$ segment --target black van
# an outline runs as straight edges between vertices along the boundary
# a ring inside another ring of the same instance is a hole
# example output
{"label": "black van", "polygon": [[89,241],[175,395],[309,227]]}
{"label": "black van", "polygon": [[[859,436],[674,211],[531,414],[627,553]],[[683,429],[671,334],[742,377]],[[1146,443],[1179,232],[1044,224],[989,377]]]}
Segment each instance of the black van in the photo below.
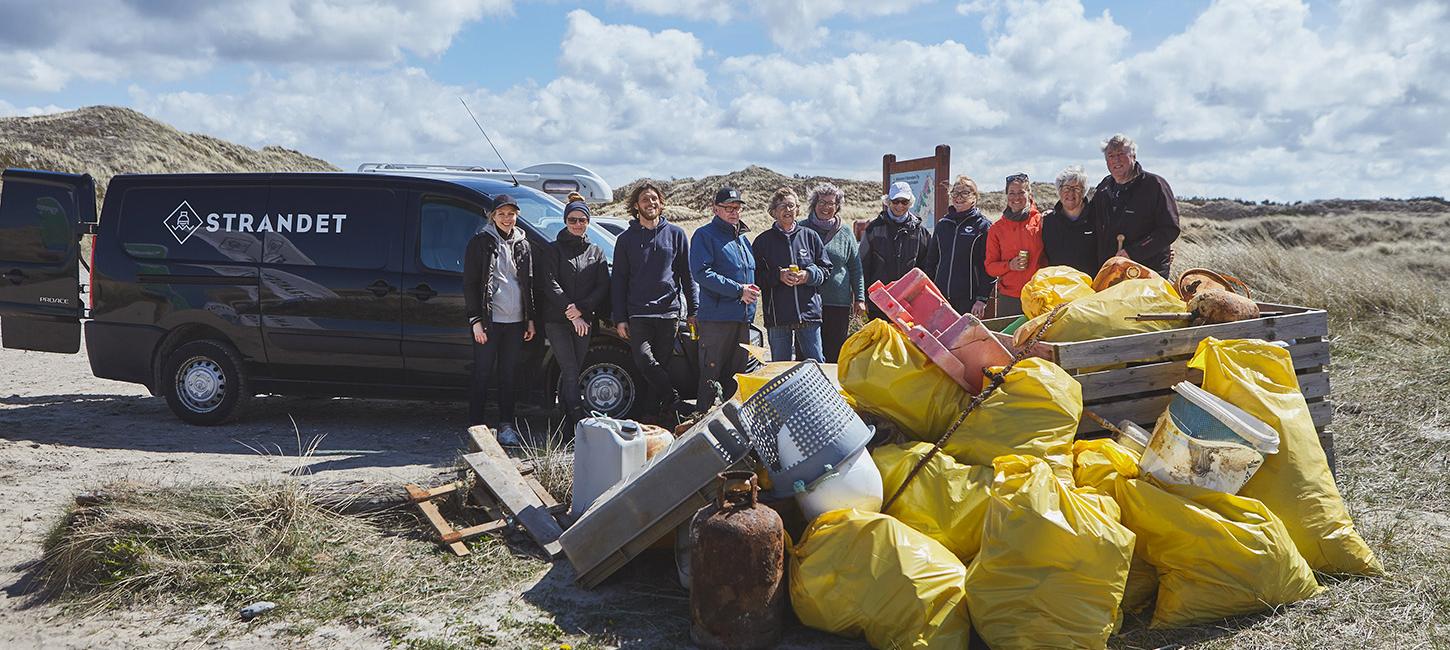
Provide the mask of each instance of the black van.
{"label": "black van", "polygon": [[[250,396],[261,393],[464,400],[473,361],[461,287],[465,243],[482,227],[492,196],[506,191],[521,204],[519,223],[537,245],[552,241],[563,224],[562,203],[539,190],[463,173],[294,173],[119,175],[112,179],[98,220],[91,176],[7,168],[0,191],[0,336],[3,347],[62,353],[78,353],[83,320],[87,351],[94,376],[143,384],[187,423],[216,424],[235,414]],[[600,323],[580,380],[589,409],[617,416],[636,414],[637,392],[644,385],[624,342],[614,336],[612,324]],[[559,373],[544,336],[527,345],[518,382],[522,399],[553,405]],[[696,346],[682,326],[670,371],[682,394],[693,396],[698,367]],[[82,299],[80,234],[95,234],[89,265],[89,309]],[[614,236],[591,226],[590,238],[612,256]]]}

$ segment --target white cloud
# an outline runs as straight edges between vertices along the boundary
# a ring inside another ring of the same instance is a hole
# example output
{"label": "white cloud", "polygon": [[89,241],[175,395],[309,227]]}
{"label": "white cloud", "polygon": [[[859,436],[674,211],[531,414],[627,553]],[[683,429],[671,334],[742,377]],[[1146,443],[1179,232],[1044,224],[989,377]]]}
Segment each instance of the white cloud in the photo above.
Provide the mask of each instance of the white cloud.
{"label": "white cloud", "polygon": [[328,62],[386,64],[399,62],[406,52],[429,58],[445,52],[460,29],[483,16],[511,11],[512,0],[252,0],[248,2],[197,3],[169,0],[142,2],[123,0],[95,0],[85,4],[83,19],[55,20],[68,12],[36,10],[37,5],[0,5],[0,61],[0,89],[54,92],[76,81],[139,77],[170,81],[203,72],[219,62],[306,63]]}
{"label": "white cloud", "polygon": [[[1067,164],[1084,164],[1092,174],[1104,174],[1097,144],[1119,130],[1137,138],[1144,167],[1164,174],[1180,194],[1282,199],[1441,194],[1450,170],[1450,42],[1450,11],[1438,3],[1346,1],[1316,17],[1299,0],[1217,0],[1183,30],[1142,52],[1126,54],[1130,34],[1107,13],[1088,15],[1078,0],[1009,0],[972,5],[968,13],[1001,13],[980,50],[952,41],[929,43],[862,38],[847,55],[806,57],[777,53],[713,59],[708,43],[686,31],[608,24],[582,9],[570,13],[554,79],[488,90],[443,84],[419,69],[353,66],[316,67],[254,77],[246,86],[224,96],[134,91],[137,107],[180,126],[252,144],[281,143],[349,167],[370,159],[490,163],[492,156],[456,102],[463,94],[513,165],[563,158],[593,166],[617,183],[641,176],[700,176],[759,162],[783,170],[875,178],[882,152],[925,156],[938,142],[952,145],[955,171],[969,173],[993,189],[1004,174],[1020,170],[1048,180]],[[1368,24],[1376,37],[1347,38]],[[841,3],[815,6],[850,11]]]}
{"label": "white cloud", "polygon": [[35,116],[56,113],[66,111],[71,109],[54,105],[38,106],[30,106],[20,107],[0,99],[0,117]]}
{"label": "white cloud", "polygon": [[931,0],[746,0],[732,4],[718,0],[611,0],[609,4],[623,6],[638,12],[652,15],[680,17],[700,21],[726,22],[746,16],[761,23],[773,43],[782,48],[793,51],[812,48],[822,42],[831,32],[821,24],[843,14],[856,19],[871,18],[904,13]]}

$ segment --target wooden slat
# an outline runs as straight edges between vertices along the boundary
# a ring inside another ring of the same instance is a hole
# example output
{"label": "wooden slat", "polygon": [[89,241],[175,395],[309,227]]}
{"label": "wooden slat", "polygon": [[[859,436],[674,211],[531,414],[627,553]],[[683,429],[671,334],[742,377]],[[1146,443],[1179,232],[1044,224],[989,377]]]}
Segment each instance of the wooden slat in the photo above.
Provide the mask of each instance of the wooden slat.
{"label": "wooden slat", "polygon": [[[1157,419],[1168,406],[1175,394],[1170,393],[1162,395],[1097,404],[1085,407],[1112,423],[1116,423],[1128,418],[1151,431]],[[1333,418],[1332,402],[1325,400],[1319,394],[1310,398],[1306,392],[1306,399],[1311,400],[1308,405],[1310,413],[1316,428],[1322,428],[1331,423]],[[1079,436],[1103,430],[1095,422],[1084,416],[1081,421],[1077,432]],[[1323,376],[1322,385],[1325,391],[1328,387],[1328,377],[1326,373],[1315,373]],[[1320,380],[1315,378],[1313,385],[1317,388]],[[1301,375],[1301,385],[1305,379]]]}
{"label": "wooden slat", "polygon": [[[443,518],[436,505],[430,501],[426,499],[415,504],[438,533],[440,540],[457,556],[461,557],[471,554],[465,545],[458,541],[447,541],[449,535],[455,532],[453,526]],[[409,485],[410,494],[416,486]]]}
{"label": "wooden slat", "polygon": [[[1081,374],[1073,376],[1081,385],[1084,402],[1095,402],[1111,398],[1119,398],[1165,390],[1182,380],[1201,385],[1202,373],[1195,369],[1188,369],[1185,358],[1164,362]],[[1310,341],[1289,347],[1294,368],[1302,374],[1306,372],[1316,372],[1327,364],[1330,358],[1329,343],[1324,341]]]}
{"label": "wooden slat", "polygon": [[481,483],[500,501],[506,510],[514,514],[530,535],[552,557],[563,551],[557,540],[562,531],[543,502],[518,472],[511,459],[484,426],[470,429],[484,429],[484,435],[472,436],[483,450],[463,456],[464,460],[477,474]]}
{"label": "wooden slat", "polygon": [[503,529],[507,526],[507,522],[503,520],[495,520],[461,529],[452,532],[444,535],[442,539],[446,543],[455,543],[491,532]]}
{"label": "wooden slat", "polygon": [[1327,315],[1322,311],[1316,310],[1302,313],[1230,323],[1176,329],[1115,337],[1091,341],[1055,344],[1058,364],[1066,370],[1131,362],[1159,360],[1193,353],[1202,339],[1211,336],[1222,339],[1257,338],[1268,340],[1289,340],[1307,337],[1327,336]]}

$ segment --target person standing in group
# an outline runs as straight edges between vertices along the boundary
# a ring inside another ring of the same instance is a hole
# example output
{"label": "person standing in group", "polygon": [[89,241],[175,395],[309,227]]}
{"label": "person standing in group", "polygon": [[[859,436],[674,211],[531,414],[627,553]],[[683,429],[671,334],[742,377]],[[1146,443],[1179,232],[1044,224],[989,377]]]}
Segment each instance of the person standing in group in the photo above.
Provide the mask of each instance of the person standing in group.
{"label": "person standing in group", "polygon": [[866,309],[862,268],[858,243],[852,232],[845,228],[840,212],[843,206],[844,192],[832,184],[824,183],[812,189],[807,202],[805,226],[816,232],[824,245],[830,269],[819,289],[821,300],[821,334],[824,359],[828,363],[836,363],[847,335],[852,317],[864,315]]}
{"label": "person standing in group", "polygon": [[[1152,269],[1168,280],[1173,256],[1173,244],[1181,233],[1175,196],[1167,181],[1160,176],[1144,171],[1136,158],[1137,144],[1126,135],[1116,134],[1101,145],[1109,175],[1100,182],[1088,208],[1096,233],[1098,265],[1115,255],[1123,255]],[[1124,238],[1120,249],[1118,239],[1120,234]]]}
{"label": "person standing in group", "polygon": [[692,238],[689,257],[691,273],[700,290],[700,306],[698,314],[699,357],[700,363],[696,405],[699,412],[708,411],[716,401],[733,396],[737,388],[734,375],[745,370],[746,352],[740,345],[749,342],[750,325],[754,320],[761,289],[755,284],[756,262],[746,235],[748,227],[742,219],[744,200],[738,189],[726,186],[717,191],[713,206],[714,219],[696,230]]}
{"label": "person standing in group", "polygon": [[985,267],[988,273],[997,278],[997,307],[995,316],[1022,315],[1020,292],[1040,266],[1043,252],[1042,231],[1042,217],[1032,200],[1030,179],[1025,172],[1006,177],[1007,206],[1000,219],[991,226],[987,240]]}
{"label": "person standing in group", "polygon": [[469,406],[469,425],[483,424],[488,391],[497,384],[500,420],[496,428],[498,441],[506,445],[518,445],[522,442],[514,423],[516,395],[514,378],[523,343],[535,336],[533,293],[533,258],[531,246],[522,228],[516,227],[519,210],[518,203],[507,194],[499,194],[494,199],[489,223],[467,245],[464,261],[464,285],[465,307],[474,341],[472,378]]}
{"label": "person standing in group", "polygon": [[1085,191],[1087,178],[1082,166],[1073,165],[1066,168],[1056,177],[1055,183],[1058,191],[1059,199],[1052,209],[1043,215],[1042,237],[1044,252],[1043,266],[1068,265],[1090,276],[1097,274],[1103,260],[1099,260],[1094,225],[1091,218],[1085,218],[1086,212]]}
{"label": "person standing in group", "polygon": [[991,224],[976,206],[979,194],[976,182],[965,175],[958,175],[948,191],[950,204],[947,214],[938,220],[933,233],[925,267],[931,278],[958,313],[970,313],[979,318],[985,317],[987,305],[996,284],[996,278],[987,273],[985,266],[988,234]]}
{"label": "person standing in group", "polygon": [[679,399],[665,366],[673,353],[680,315],[686,316],[691,326],[695,324],[698,293],[689,269],[688,238],[683,230],[663,217],[664,193],[650,181],[643,181],[631,193],[626,206],[633,220],[616,241],[612,273],[612,317],[619,335],[629,341],[635,364],[648,385],[649,395],[645,402],[645,412],[656,415],[663,423],[675,420]]}
{"label": "person standing in group", "polygon": [[[887,197],[888,205],[879,216],[871,221],[861,239],[860,246],[864,285],[868,288],[875,282],[889,283],[898,280],[913,267],[928,270],[925,264],[930,242],[930,234],[918,217],[909,211],[914,199],[910,186],[905,182],[899,181],[892,184]],[[868,312],[871,318],[885,318],[884,312],[868,302]]]}
{"label": "person standing in group", "polygon": [[824,361],[821,332],[821,298],[818,288],[830,272],[831,264],[826,255],[824,245],[816,232],[797,223],[799,208],[797,196],[790,188],[782,187],[773,194],[768,209],[775,223],[755,238],[753,248],[764,298],[765,322],[773,361],[795,361],[795,350],[799,349],[803,360]]}
{"label": "person standing in group", "polygon": [[590,345],[591,331],[608,296],[610,280],[607,260],[600,248],[586,238],[592,212],[580,194],[570,193],[565,209],[565,227],[559,232],[553,245],[542,248],[538,268],[538,313],[546,335],[560,369],[559,393],[566,415],[566,430],[572,432],[575,424],[586,416],[580,385],[580,373]]}

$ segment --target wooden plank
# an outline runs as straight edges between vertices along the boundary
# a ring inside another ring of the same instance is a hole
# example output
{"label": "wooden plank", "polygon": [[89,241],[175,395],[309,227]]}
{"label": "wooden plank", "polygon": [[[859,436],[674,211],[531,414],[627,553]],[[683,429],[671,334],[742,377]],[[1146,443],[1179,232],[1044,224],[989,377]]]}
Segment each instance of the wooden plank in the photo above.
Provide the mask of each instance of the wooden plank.
{"label": "wooden plank", "polygon": [[[425,517],[438,533],[440,540],[457,556],[461,557],[471,554],[465,545],[458,541],[448,542],[446,539],[449,534],[455,532],[453,526],[443,518],[436,505],[428,500],[415,503]],[[410,488],[417,487],[409,485]]]}
{"label": "wooden plank", "polygon": [[461,529],[456,530],[443,536],[443,541],[447,543],[461,542],[461,541],[506,528],[508,523],[504,520],[495,520]]}
{"label": "wooden plank", "polygon": [[518,472],[511,459],[491,435],[476,436],[481,447],[481,451],[464,455],[464,460],[477,474],[481,483],[501,502],[505,509],[516,517],[535,541],[552,557],[563,551],[557,540],[562,531],[539,497]]}
{"label": "wooden plank", "polygon": [[[1174,396],[1171,391],[1166,394],[1148,397],[1110,402],[1085,407],[1112,423],[1116,423],[1128,418],[1151,431],[1157,419],[1168,406]],[[1310,414],[1316,428],[1321,428],[1331,424],[1333,417],[1332,402],[1319,397],[1306,399],[1316,400],[1308,403]],[[1079,436],[1103,430],[1089,418],[1083,417],[1076,432]],[[1324,385],[1327,389],[1327,373]]]}
{"label": "wooden plank", "polygon": [[1319,309],[1305,312],[1238,322],[1176,329],[1121,336],[1090,341],[1054,344],[1058,365],[1068,370],[1130,362],[1160,360],[1193,353],[1202,339],[1211,336],[1222,339],[1255,338],[1286,341],[1301,338],[1327,336],[1327,314]]}
{"label": "wooden plank", "polygon": [[546,508],[552,509],[560,505],[556,500],[540,482],[535,476],[529,475],[525,475],[526,481],[531,488]]}
{"label": "wooden plank", "polygon": [[[1195,384],[1201,384],[1202,372],[1188,368],[1184,359],[1094,372],[1073,376],[1081,385],[1084,402],[1092,403],[1113,398],[1121,398],[1165,390],[1182,381],[1189,381]],[[1314,341],[1289,347],[1295,369],[1301,374],[1319,372],[1329,360],[1329,343],[1322,341]]]}

